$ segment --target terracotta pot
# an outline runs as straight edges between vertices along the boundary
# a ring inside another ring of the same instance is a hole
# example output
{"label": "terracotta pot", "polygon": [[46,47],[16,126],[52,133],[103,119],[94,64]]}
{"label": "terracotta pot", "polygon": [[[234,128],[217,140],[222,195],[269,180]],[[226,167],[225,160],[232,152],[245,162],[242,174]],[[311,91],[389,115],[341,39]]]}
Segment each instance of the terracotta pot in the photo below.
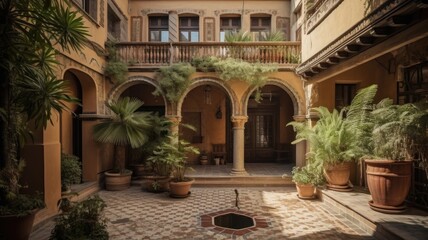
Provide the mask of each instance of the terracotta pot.
{"label": "terracotta pot", "polygon": [[315,192],[315,187],[311,184],[304,184],[296,183],[296,188],[298,193],[298,197],[301,198],[306,199],[310,199],[314,198]]}
{"label": "terracotta pot", "polygon": [[128,170],[124,173],[120,174],[121,173],[109,172],[105,172],[105,180],[106,190],[113,191],[117,191],[124,190],[130,187],[132,171]]}
{"label": "terracotta pot", "polygon": [[366,165],[367,181],[368,187],[372,197],[373,203],[376,207],[384,208],[402,206],[408,194],[410,188],[412,168],[412,161],[377,160],[365,160]]}
{"label": "terracotta pot", "polygon": [[149,174],[148,173],[146,169],[145,164],[134,164],[130,166],[132,170],[133,174],[132,175],[133,178],[138,179],[145,175]]}
{"label": "terracotta pot", "polygon": [[334,186],[347,186],[349,181],[351,165],[351,162],[347,162],[343,163],[331,165],[328,165],[324,167],[324,175],[329,185]]}
{"label": "terracotta pot", "polygon": [[190,181],[182,182],[177,182],[171,181],[169,182],[170,192],[170,196],[175,197],[186,197],[189,195],[191,186],[193,184],[194,180],[195,179],[190,179]]}
{"label": "terracotta pot", "polygon": [[28,240],[32,230],[35,215],[38,210],[35,210],[30,214],[22,216],[11,215],[5,216],[0,216],[0,239]]}
{"label": "terracotta pot", "polygon": [[169,182],[170,178],[166,176],[143,176],[143,179],[141,187],[142,187],[142,190],[145,190],[149,192],[159,193],[164,192],[169,190]]}
{"label": "terracotta pot", "polygon": [[208,159],[200,159],[200,164],[203,165],[208,165],[209,162]]}

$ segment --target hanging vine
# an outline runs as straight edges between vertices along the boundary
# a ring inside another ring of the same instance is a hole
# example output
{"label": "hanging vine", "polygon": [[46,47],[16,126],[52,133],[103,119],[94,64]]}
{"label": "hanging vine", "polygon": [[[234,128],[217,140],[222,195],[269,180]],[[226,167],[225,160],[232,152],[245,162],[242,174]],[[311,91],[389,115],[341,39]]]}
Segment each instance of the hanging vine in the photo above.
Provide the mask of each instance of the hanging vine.
{"label": "hanging vine", "polygon": [[192,65],[201,71],[205,72],[210,71],[214,71],[218,73],[221,80],[226,81],[232,80],[232,79],[244,81],[250,85],[256,87],[255,100],[259,102],[261,99],[261,95],[260,93],[261,89],[266,83],[268,79],[268,74],[277,71],[277,66],[273,65],[269,65],[257,63],[253,64],[239,59],[228,58],[223,60],[216,57],[197,57],[192,59]]}

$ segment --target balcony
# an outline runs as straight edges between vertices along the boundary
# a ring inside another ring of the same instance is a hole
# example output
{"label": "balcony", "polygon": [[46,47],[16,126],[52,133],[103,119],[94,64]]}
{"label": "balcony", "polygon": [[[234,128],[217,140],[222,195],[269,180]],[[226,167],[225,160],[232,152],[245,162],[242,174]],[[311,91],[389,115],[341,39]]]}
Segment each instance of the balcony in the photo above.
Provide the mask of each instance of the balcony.
{"label": "balcony", "polygon": [[279,68],[294,68],[300,61],[301,49],[300,42],[237,42],[233,43],[215,42],[203,42],[193,43],[183,42],[165,43],[143,42],[123,42],[117,44],[117,52],[120,59],[128,64],[130,68],[138,69],[139,68],[154,68],[179,62],[190,62],[194,57],[213,56],[223,59],[230,57],[240,59],[252,63],[273,64],[277,64]]}

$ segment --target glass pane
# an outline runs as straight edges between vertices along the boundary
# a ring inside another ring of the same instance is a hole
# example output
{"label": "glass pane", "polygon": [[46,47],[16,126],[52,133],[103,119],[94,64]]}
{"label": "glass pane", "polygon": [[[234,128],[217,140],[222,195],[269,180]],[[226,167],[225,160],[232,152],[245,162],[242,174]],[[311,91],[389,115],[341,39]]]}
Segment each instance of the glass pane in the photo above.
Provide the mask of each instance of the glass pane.
{"label": "glass pane", "polygon": [[225,40],[225,33],[226,35],[225,31],[221,31],[220,34],[220,42],[224,42]]}
{"label": "glass pane", "polygon": [[168,42],[169,40],[169,32],[167,31],[161,31],[161,42]]}
{"label": "glass pane", "polygon": [[193,31],[191,33],[191,42],[199,42],[199,32]]}
{"label": "glass pane", "polygon": [[181,31],[180,34],[180,41],[184,41],[185,42],[189,41],[189,32],[183,31]]}
{"label": "glass pane", "polygon": [[150,41],[160,41],[159,31],[150,31]]}
{"label": "glass pane", "polygon": [[270,115],[258,115],[260,116],[256,116],[256,147],[259,148],[268,148],[272,147],[273,144],[273,140],[272,136],[273,132],[272,125],[272,116]]}

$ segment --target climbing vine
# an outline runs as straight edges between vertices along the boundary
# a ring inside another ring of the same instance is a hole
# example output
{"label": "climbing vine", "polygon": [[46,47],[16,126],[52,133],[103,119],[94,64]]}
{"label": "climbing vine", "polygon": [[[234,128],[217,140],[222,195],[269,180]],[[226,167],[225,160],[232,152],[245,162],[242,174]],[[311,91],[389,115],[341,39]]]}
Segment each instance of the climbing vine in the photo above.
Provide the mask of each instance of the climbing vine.
{"label": "climbing vine", "polygon": [[115,48],[115,43],[111,41],[106,42],[107,58],[107,62],[105,67],[104,70],[105,75],[111,79],[113,83],[118,84],[125,82],[127,78],[128,68],[127,64],[120,60],[118,56],[116,46]]}

